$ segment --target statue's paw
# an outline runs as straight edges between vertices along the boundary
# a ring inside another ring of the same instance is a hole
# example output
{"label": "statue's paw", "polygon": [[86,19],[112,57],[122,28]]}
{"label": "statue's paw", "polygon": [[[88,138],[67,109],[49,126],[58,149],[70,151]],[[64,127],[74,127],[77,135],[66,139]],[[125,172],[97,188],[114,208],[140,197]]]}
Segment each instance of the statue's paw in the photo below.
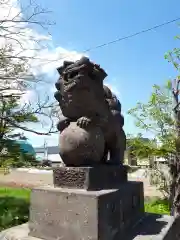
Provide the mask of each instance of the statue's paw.
{"label": "statue's paw", "polygon": [[84,128],[88,127],[91,122],[91,120],[86,117],[82,117],[78,119],[77,122],[77,126],[82,127],[80,128]]}
{"label": "statue's paw", "polygon": [[69,126],[70,122],[70,120],[69,122],[66,118],[65,120],[59,121],[57,125],[57,127],[58,131],[62,132],[63,130]]}
{"label": "statue's paw", "polygon": [[56,91],[54,95],[55,99],[59,102],[60,101],[62,97],[60,91]]}

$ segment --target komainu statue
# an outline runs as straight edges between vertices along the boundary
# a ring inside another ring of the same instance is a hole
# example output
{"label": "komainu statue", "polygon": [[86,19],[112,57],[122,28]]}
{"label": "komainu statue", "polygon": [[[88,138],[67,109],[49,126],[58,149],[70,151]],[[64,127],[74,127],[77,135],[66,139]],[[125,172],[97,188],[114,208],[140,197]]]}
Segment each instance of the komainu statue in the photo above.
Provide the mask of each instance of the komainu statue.
{"label": "komainu statue", "polygon": [[98,65],[93,63],[87,57],[82,57],[81,59],[75,62],[65,61],[63,65],[57,69],[60,76],[55,85],[57,90],[55,94],[55,98],[58,102],[62,112],[62,116],[57,126],[57,127],[60,132],[60,138],[59,142],[60,148],[60,155],[63,161],[66,166],[91,166],[99,164],[106,164],[119,165],[123,163],[124,153],[126,146],[126,136],[123,130],[124,120],[123,116],[121,114],[121,104],[117,98],[107,86],[103,85],[103,81],[107,75],[105,71]]}

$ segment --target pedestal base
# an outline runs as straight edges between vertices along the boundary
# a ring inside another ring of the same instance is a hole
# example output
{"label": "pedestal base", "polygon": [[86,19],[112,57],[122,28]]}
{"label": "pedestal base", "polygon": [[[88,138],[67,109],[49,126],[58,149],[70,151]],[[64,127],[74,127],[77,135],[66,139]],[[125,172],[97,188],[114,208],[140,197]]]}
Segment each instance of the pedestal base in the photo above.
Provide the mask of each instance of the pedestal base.
{"label": "pedestal base", "polygon": [[[117,240],[179,240],[180,238],[180,230],[179,225],[180,223],[180,219],[174,219],[173,217],[164,215],[165,216],[153,214],[146,214],[142,220],[137,226],[132,229],[129,229],[128,233],[124,236],[122,236]],[[43,239],[30,236],[29,235],[29,225],[27,224],[23,224],[18,226],[10,228],[1,232],[0,233],[0,240],[45,240]],[[103,239],[98,239],[101,240],[105,240]],[[116,240],[116,237],[115,239],[112,240]]]}
{"label": "pedestal base", "polygon": [[58,167],[53,169],[53,177],[54,185],[55,187],[68,188],[84,189],[92,191],[93,190],[112,189],[119,188],[120,184],[127,182],[127,167],[125,166],[119,166],[99,165],[101,166],[91,167]]}
{"label": "pedestal base", "polygon": [[119,189],[95,191],[87,191],[83,189],[71,189],[48,187],[39,188],[32,190],[29,226],[30,230],[30,236],[51,240],[59,239],[64,240],[96,240],[100,239],[105,240],[121,240],[120,236],[130,229],[142,216],[144,212],[143,185],[142,183],[128,182],[122,185]]}

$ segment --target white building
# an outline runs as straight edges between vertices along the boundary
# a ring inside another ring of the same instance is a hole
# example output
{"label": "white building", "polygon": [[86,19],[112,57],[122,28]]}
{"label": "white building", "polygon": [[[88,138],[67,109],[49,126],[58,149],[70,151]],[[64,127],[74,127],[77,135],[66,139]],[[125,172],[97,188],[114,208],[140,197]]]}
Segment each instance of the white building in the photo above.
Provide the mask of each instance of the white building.
{"label": "white building", "polygon": [[40,161],[45,160],[50,160],[52,162],[52,166],[58,166],[62,164],[62,160],[59,154],[59,147],[57,146],[44,146],[42,147],[34,148],[34,149],[36,153],[36,158],[40,160]]}

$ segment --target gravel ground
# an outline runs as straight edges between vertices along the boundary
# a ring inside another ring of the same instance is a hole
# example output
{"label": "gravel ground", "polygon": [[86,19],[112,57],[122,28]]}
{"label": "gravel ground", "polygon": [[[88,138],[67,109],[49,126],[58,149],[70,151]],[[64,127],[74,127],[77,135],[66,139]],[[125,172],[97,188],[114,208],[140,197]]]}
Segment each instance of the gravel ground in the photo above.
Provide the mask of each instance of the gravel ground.
{"label": "gravel ground", "polygon": [[[47,170],[25,169],[26,170],[18,169],[20,170],[15,170],[11,171],[11,173],[6,175],[0,174],[0,185],[3,186],[24,187],[29,187],[31,188],[43,185],[53,185],[52,171]],[[142,181],[144,184],[144,193],[145,197],[161,197],[161,193],[153,186],[150,186],[148,179],[144,177],[142,169],[129,175],[129,180],[132,181]]]}

